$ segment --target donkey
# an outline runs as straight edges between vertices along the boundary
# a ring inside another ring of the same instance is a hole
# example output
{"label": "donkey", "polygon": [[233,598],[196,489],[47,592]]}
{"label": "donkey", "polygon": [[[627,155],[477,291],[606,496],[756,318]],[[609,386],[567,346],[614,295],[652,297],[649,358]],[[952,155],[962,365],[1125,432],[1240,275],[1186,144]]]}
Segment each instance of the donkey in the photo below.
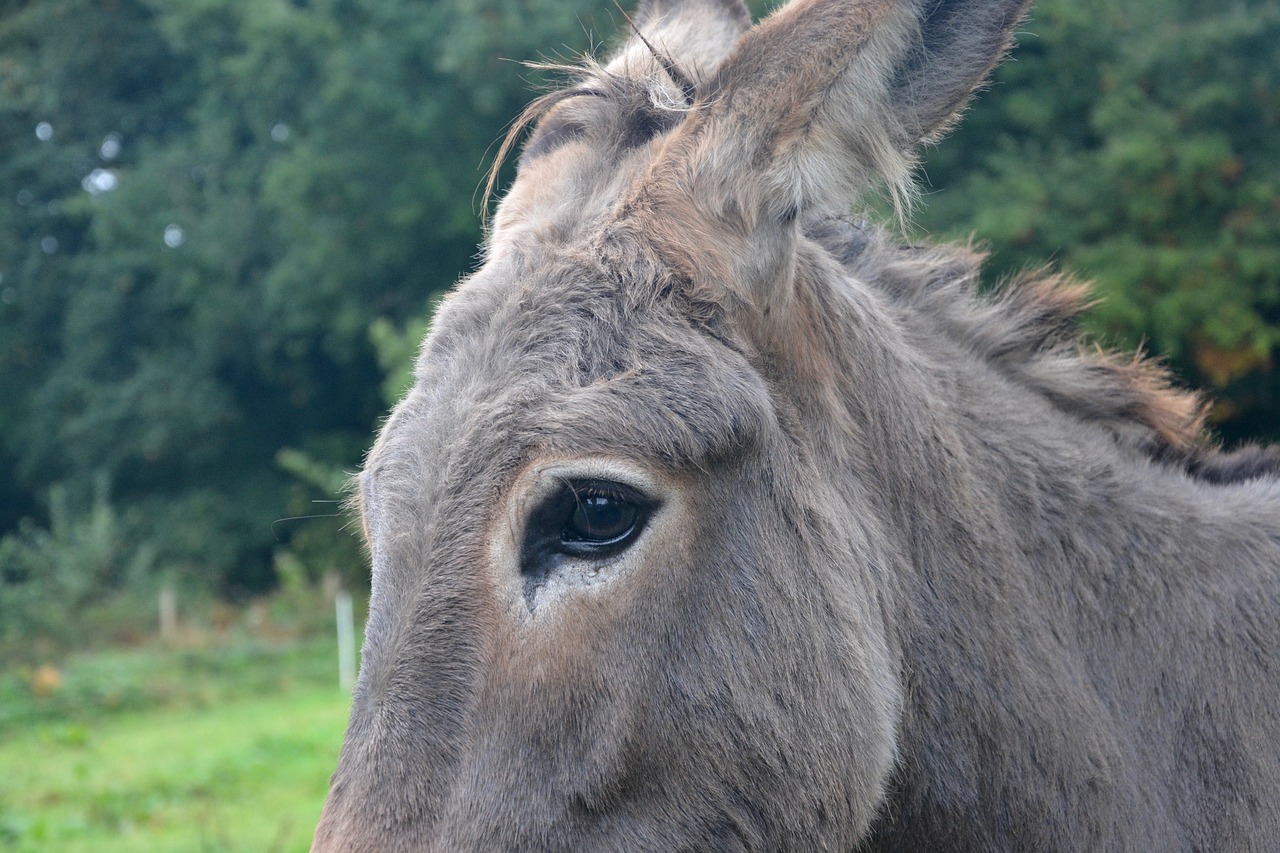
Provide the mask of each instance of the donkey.
{"label": "donkey", "polygon": [[982,258],[970,247],[906,247],[845,212],[879,183],[904,200],[917,148],[944,133],[1006,48],[1027,0],[795,0],[754,26],[740,0],[645,0],[634,17],[634,34],[607,63],[589,64],[530,108],[517,179],[497,209],[480,268],[443,303],[421,353],[415,385],[386,422],[356,488],[374,586],[351,720],[312,851],[597,850],[1277,850],[1280,834],[1280,455],[1272,448],[1220,454],[1202,436],[1203,404],[1149,363],[1083,348],[1074,325],[1085,288],[1060,274],[1029,274],[992,297],[975,289]]}

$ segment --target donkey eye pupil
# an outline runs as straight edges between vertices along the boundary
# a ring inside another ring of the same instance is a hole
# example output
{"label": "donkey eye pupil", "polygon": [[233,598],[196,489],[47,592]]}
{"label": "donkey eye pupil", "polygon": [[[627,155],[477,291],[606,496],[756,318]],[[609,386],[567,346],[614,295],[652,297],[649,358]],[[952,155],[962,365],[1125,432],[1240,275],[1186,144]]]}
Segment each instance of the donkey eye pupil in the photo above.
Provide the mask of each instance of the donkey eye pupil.
{"label": "donkey eye pupil", "polygon": [[575,510],[565,531],[565,539],[572,541],[597,544],[609,543],[627,535],[635,526],[640,511],[635,504],[614,496],[600,494],[578,495]]}

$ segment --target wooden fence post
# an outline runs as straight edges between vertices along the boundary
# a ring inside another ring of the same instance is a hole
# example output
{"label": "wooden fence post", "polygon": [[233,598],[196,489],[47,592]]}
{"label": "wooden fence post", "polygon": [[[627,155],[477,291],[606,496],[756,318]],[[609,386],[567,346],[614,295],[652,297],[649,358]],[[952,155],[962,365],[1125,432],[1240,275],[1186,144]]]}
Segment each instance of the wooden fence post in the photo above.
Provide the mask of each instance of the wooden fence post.
{"label": "wooden fence post", "polygon": [[335,597],[338,647],[339,681],[341,689],[348,693],[352,692],[355,681],[355,657],[354,634],[353,603],[350,594],[345,591],[339,591]]}

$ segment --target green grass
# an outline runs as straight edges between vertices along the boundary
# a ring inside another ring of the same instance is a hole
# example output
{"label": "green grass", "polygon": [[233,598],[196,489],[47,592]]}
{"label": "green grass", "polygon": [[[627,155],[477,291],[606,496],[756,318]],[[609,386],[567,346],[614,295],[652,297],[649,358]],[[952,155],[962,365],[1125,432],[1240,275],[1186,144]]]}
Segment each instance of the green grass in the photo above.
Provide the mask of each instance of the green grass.
{"label": "green grass", "polygon": [[82,656],[65,666],[62,686],[44,700],[34,697],[21,671],[0,676],[0,851],[131,851],[307,851],[341,742],[350,698],[337,689],[333,644],[315,641],[272,646],[261,641],[243,641],[232,646],[173,652],[154,649]]}

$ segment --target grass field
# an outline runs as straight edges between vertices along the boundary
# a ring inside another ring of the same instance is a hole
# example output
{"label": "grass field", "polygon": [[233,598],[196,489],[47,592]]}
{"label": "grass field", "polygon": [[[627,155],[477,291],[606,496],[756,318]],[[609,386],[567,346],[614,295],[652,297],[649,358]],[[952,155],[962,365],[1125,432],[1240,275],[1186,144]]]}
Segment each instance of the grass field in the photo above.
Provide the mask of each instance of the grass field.
{"label": "grass field", "polygon": [[276,643],[244,638],[238,642],[182,651],[155,649],[96,653],[73,658],[58,674],[59,683],[38,696],[32,671],[13,671],[0,675],[0,851],[39,851],[166,851],[306,851],[341,743],[350,698],[337,688],[333,641]]}

